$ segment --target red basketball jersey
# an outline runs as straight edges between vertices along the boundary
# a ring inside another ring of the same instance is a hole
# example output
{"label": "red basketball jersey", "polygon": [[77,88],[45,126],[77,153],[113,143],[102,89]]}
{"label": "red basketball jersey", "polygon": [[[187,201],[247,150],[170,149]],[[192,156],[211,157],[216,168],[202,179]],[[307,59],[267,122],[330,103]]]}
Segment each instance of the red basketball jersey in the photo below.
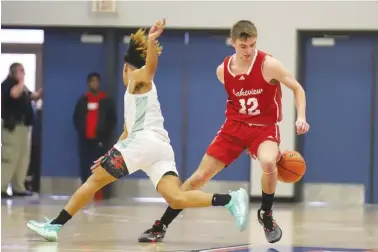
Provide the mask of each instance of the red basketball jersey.
{"label": "red basketball jersey", "polygon": [[227,119],[244,122],[249,124],[266,125],[274,124],[282,120],[282,107],[281,103],[282,93],[280,84],[271,84],[265,81],[262,74],[262,66],[265,59],[266,53],[257,49],[254,58],[246,74],[236,75],[231,72],[230,64],[232,56],[226,57],[224,61],[224,85],[228,95],[226,114]]}

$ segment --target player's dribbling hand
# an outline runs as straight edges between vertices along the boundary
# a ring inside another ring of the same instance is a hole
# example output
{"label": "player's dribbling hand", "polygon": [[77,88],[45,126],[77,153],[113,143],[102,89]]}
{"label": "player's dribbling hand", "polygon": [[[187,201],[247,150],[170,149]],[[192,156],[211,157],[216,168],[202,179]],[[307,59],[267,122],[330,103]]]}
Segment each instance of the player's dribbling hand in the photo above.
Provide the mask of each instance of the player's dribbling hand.
{"label": "player's dribbling hand", "polygon": [[92,173],[99,167],[101,162],[104,157],[105,156],[101,156],[100,158],[95,161],[94,160],[94,164],[95,165],[91,166],[90,170],[91,168]]}
{"label": "player's dribbling hand", "polygon": [[162,20],[158,20],[151,28],[149,32],[148,38],[153,40],[159,37],[162,33],[166,24],[166,20],[164,17]]}
{"label": "player's dribbling hand", "polygon": [[298,135],[300,135],[304,134],[308,132],[310,127],[308,123],[307,123],[305,119],[299,119],[301,118],[297,119],[296,124],[295,122],[296,127],[296,131]]}

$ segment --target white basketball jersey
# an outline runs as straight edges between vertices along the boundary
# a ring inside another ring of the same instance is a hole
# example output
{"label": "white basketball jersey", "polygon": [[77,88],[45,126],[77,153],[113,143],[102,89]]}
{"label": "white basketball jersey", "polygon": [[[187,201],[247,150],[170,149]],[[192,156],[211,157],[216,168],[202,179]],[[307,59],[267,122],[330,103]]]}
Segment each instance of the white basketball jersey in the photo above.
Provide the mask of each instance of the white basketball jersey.
{"label": "white basketball jersey", "polygon": [[124,118],[129,135],[133,133],[146,130],[155,132],[161,135],[165,141],[170,141],[168,134],[164,127],[164,118],[161,111],[160,104],[158,100],[158,96],[156,87],[153,81],[152,84],[152,88],[149,92],[142,94],[130,94],[127,87],[124,97]]}

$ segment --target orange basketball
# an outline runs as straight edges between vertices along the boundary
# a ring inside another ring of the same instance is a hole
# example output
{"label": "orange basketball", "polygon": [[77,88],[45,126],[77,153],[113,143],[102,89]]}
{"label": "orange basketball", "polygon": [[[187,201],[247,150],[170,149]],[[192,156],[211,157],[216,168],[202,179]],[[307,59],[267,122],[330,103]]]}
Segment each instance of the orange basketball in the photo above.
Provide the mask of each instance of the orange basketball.
{"label": "orange basketball", "polygon": [[292,150],[284,151],[280,159],[277,164],[278,174],[278,180],[282,182],[289,183],[293,183],[297,182],[304,176],[306,169],[306,163],[304,159],[300,153],[296,151]]}

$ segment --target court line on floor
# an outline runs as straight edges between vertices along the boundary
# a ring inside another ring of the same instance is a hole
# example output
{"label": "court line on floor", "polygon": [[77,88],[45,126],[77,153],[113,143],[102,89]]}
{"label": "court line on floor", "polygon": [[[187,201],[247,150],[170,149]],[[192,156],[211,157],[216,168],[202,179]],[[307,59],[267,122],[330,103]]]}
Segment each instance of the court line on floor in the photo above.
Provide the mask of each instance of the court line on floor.
{"label": "court line on floor", "polygon": [[[144,220],[140,217],[113,214],[95,213],[88,209],[87,209],[80,211],[87,215],[92,216],[106,217],[123,221],[128,221],[127,217],[128,218],[141,222],[146,223],[150,223],[149,221],[145,220],[146,221],[142,221],[140,220]],[[208,220],[207,220],[196,220],[196,222],[209,223],[233,224],[233,222],[231,221]],[[198,252],[202,251],[203,248],[199,248],[197,249],[185,249],[166,251],[164,252]],[[135,252],[134,250],[128,251],[130,250],[92,250],[91,248],[91,252],[121,252],[119,251],[128,252]],[[89,250],[81,249],[67,249],[61,248],[63,249],[59,249],[59,251],[87,251]],[[32,215],[34,215],[34,213],[22,212],[23,213],[19,213],[19,214],[27,216]],[[194,222],[192,220],[180,219],[177,221],[192,222]]]}
{"label": "court line on floor", "polygon": [[[90,251],[91,252],[135,252],[135,248],[132,249],[128,248],[120,250],[121,249],[108,249],[100,248],[102,249],[84,248],[59,248],[59,243],[54,243],[41,241],[41,245],[32,246],[20,245],[1,245],[1,251],[5,250],[9,251],[11,250],[24,251],[22,250],[38,252],[39,251],[46,251],[47,249],[52,252],[71,251],[76,251],[80,252],[81,251],[86,252]],[[168,250],[163,252],[186,252],[199,251],[201,250],[185,249],[181,249],[177,250]]]}
{"label": "court line on floor", "polygon": [[[135,249],[129,250],[130,249],[124,250],[116,250],[112,249],[108,250],[109,249],[97,249],[93,250],[92,248],[88,250],[89,249],[77,249],[71,248],[73,249],[61,249],[57,250],[60,252],[61,251],[80,251],[89,252],[87,251],[94,252],[135,252]],[[190,252],[194,250],[185,250],[179,249],[181,250],[175,250],[163,251],[166,252]]]}
{"label": "court line on floor", "polygon": [[[91,252],[135,252],[135,249],[124,249],[120,250],[108,249],[95,249],[89,248],[91,249],[70,248],[72,249],[58,248],[59,247],[55,248],[49,251],[54,252],[69,251],[86,252],[90,251]],[[1,248],[2,251],[6,251],[15,250],[20,251],[20,249],[25,249],[25,251],[32,251],[36,252],[45,250],[43,249],[45,248],[34,248],[26,247],[26,246],[23,248]],[[172,251],[164,251],[167,252],[189,252],[193,250],[174,250]]]}
{"label": "court line on floor", "polygon": [[[355,248],[349,248],[331,247],[313,246],[315,247],[308,246],[310,247],[302,246],[293,246],[292,249],[298,248],[302,249],[306,249],[306,251],[327,252],[374,252],[378,252],[378,249]],[[254,247],[250,247],[254,244],[246,244],[244,245],[239,245],[231,246],[227,247],[227,246],[215,248],[211,248],[203,250],[199,250],[198,252],[221,252],[238,251],[241,249],[251,249]],[[270,248],[276,251],[280,251],[278,249]],[[282,249],[281,246],[280,249]]]}
{"label": "court line on floor", "polygon": [[[123,219],[124,221],[135,220],[144,223],[150,223],[151,225],[151,221],[144,219],[146,218],[132,216],[126,215],[111,214],[99,213],[86,209],[87,210],[82,210],[83,213],[92,216],[105,217]],[[196,219],[196,222],[205,223],[209,223],[228,224],[232,224],[235,222],[232,220],[227,221],[225,220],[212,220],[200,219]],[[193,223],[193,220],[191,220],[179,217],[176,221],[180,221],[189,222]]]}
{"label": "court line on floor", "polygon": [[[120,220],[125,221],[134,220],[143,223],[150,223],[151,225],[151,221],[144,219],[146,218],[124,215],[99,213],[97,213],[87,209],[82,211],[85,214],[92,216],[115,218],[122,219]],[[324,225],[315,226],[313,226],[317,224],[315,221],[314,223],[310,223],[293,225],[294,228],[301,228],[306,227],[309,225],[313,225],[312,228],[317,230],[320,231],[331,231],[346,230],[350,232],[361,232],[365,229],[362,227],[324,227]],[[233,220],[216,220],[196,219],[196,222],[214,224],[234,224]],[[193,220],[186,219],[179,216],[179,218],[175,221],[178,222],[193,222]]]}
{"label": "court line on floor", "polygon": [[[141,217],[137,217],[128,215],[110,214],[102,213],[98,213],[92,210],[88,209],[81,210],[81,212],[87,215],[96,217],[102,217],[116,219],[120,220],[124,222],[132,221],[133,220],[138,222],[143,223],[151,224],[151,221]],[[313,223],[309,222],[305,224],[297,224],[292,227],[297,228],[301,228],[309,226],[307,225],[312,225],[312,229],[319,231],[331,231],[346,230],[350,232],[361,232],[365,229],[362,227],[325,227],[315,222]],[[232,220],[226,221],[228,220],[216,220],[196,219],[196,222],[212,224],[233,224]],[[179,214],[179,217],[174,221],[179,222],[188,222],[192,223],[194,221],[189,219],[183,218]],[[17,215],[30,216],[35,216],[35,213],[21,212],[23,213],[17,213]]]}
{"label": "court line on floor", "polygon": [[[122,219],[122,221],[126,221],[133,220],[143,223],[151,223],[152,222],[141,217],[137,217],[128,215],[108,214],[102,213],[97,213],[88,209],[85,209],[81,211],[81,212],[87,215],[101,217],[115,218]],[[212,220],[200,219],[196,219],[196,222],[207,223],[229,224],[233,224],[235,222],[232,220],[228,220],[230,221],[224,220]],[[29,212],[19,212],[21,213],[17,213],[17,215],[26,216],[35,216],[35,213]],[[191,220],[183,218],[179,215],[177,220],[175,221],[184,222],[193,222],[193,220]],[[47,216],[48,214],[41,213],[43,214],[41,215],[45,215]]]}
{"label": "court line on floor", "polygon": [[220,251],[218,252],[225,251],[230,251],[242,249],[248,249],[250,248],[252,244],[246,244],[242,245],[226,246],[222,247],[214,248],[203,249],[198,251],[199,252],[205,252]]}

